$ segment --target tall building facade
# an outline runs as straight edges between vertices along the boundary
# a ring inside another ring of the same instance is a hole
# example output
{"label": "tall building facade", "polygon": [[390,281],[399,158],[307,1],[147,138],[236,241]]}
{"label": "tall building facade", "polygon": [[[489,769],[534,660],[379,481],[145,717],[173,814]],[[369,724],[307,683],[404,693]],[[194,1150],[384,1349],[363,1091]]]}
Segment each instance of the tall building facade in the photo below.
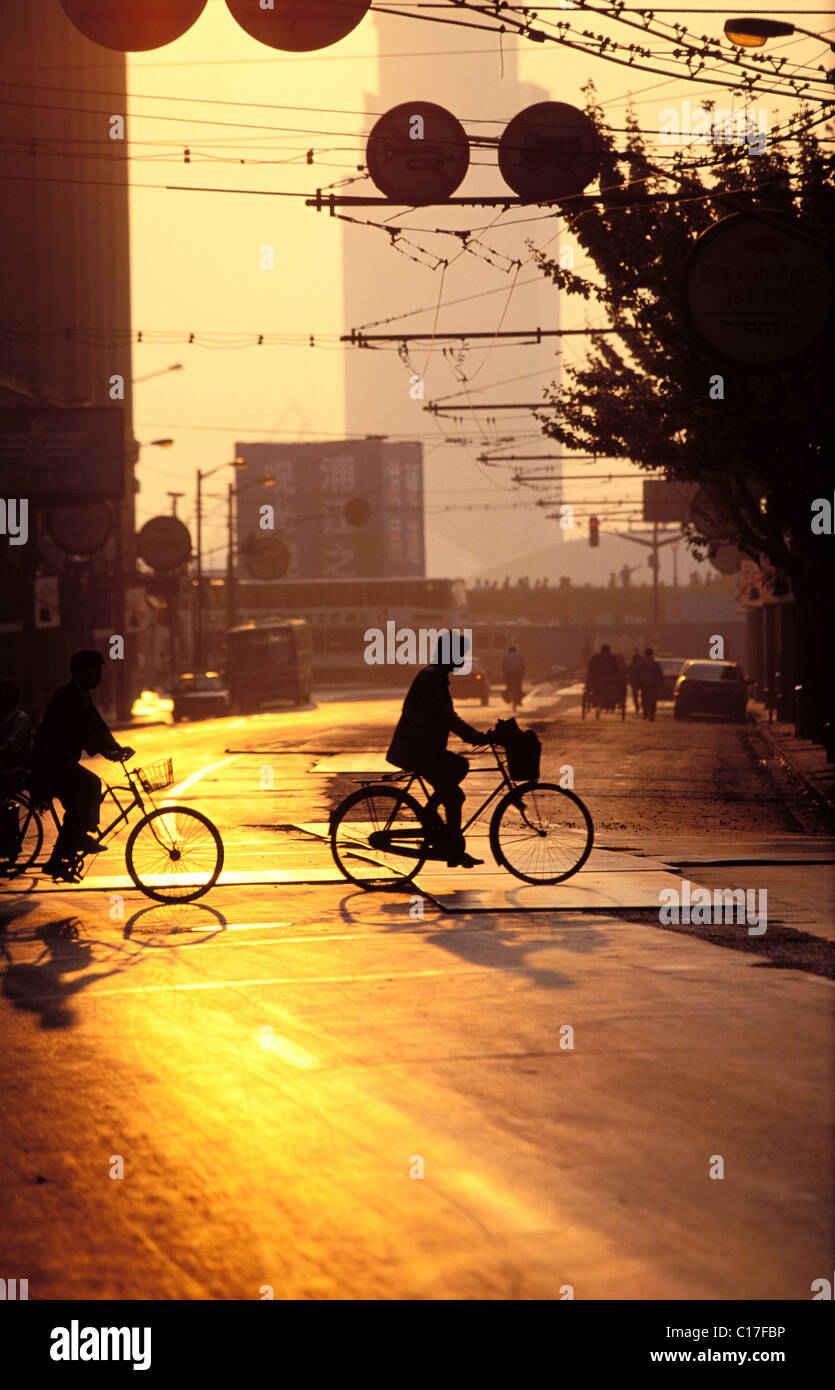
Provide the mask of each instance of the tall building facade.
{"label": "tall building facade", "polygon": [[23,680],[28,704],[37,715],[52,687],[64,678],[71,649],[93,643],[108,651],[113,634],[125,638],[125,656],[107,663],[102,701],[124,709],[130,698],[132,645],[125,618],[125,595],[134,571],[134,461],[131,397],[129,229],[126,147],[126,72],[124,56],[92,44],[75,29],[56,0],[4,0],[0,8],[0,248],[0,488],[28,483],[28,539],[15,547],[0,535],[0,631],[4,671]]}
{"label": "tall building facade", "polygon": [[[559,339],[524,347],[489,341],[494,329],[559,328],[557,289],[535,271],[528,242],[549,243],[548,256],[557,257],[556,219],[539,209],[447,206],[411,209],[346,207],[351,218],[385,226],[343,224],[344,326],[373,332],[482,331],[486,336],[463,349],[462,343],[388,343],[389,351],[348,350],[345,357],[346,431],[420,435],[425,440],[428,572],[472,577],[511,554],[558,544],[562,533],[538,511],[501,509],[508,500],[508,470],[481,466],[477,458],[494,440],[537,429],[529,412],[470,412],[467,403],[536,401],[560,372]],[[369,131],[378,116],[409,99],[435,102],[455,114],[470,136],[498,138],[508,121],[522,109],[546,99],[572,100],[564,93],[519,80],[517,48],[509,38],[502,51],[491,38],[454,25],[420,26],[383,14],[374,16],[379,53],[377,91],[364,97]],[[499,174],[496,145],[471,143],[469,170],[457,194],[514,197]],[[422,409],[429,401],[452,394],[461,414],[436,418]],[[461,239],[416,231],[439,226],[472,232],[472,252],[464,252]],[[372,183],[352,183],[345,192],[376,195]],[[444,442],[449,436],[480,441],[466,445]],[[439,256],[449,262],[432,269]]]}

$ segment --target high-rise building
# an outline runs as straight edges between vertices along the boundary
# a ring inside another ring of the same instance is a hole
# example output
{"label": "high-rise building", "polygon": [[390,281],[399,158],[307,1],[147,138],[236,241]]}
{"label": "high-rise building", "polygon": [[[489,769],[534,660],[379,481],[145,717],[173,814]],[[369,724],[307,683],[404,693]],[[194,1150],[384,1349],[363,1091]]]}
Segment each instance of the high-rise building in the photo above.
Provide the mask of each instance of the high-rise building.
{"label": "high-rise building", "polygon": [[103,698],[124,708],[129,699],[132,648],[125,622],[125,591],[134,568],[134,442],[132,438],[128,187],[125,151],[125,56],[92,44],[69,22],[58,0],[4,0],[0,8],[0,249],[0,488],[27,479],[28,540],[14,547],[0,535],[0,624],[4,671],[24,679],[27,702],[37,714],[51,688],[64,679],[70,650],[117,635],[126,637],[124,660],[108,662]]}
{"label": "high-rise building", "polygon": [[[545,386],[559,378],[559,339],[546,339],[538,346],[521,347],[488,338],[496,328],[559,327],[558,291],[533,266],[529,242],[548,243],[548,255],[557,258],[556,218],[539,209],[444,206],[426,209],[346,207],[351,218],[379,225],[343,224],[344,327],[386,332],[480,330],[489,336],[469,343],[389,343],[386,350],[345,352],[346,430],[351,433],[415,434],[424,439],[428,572],[477,576],[480,567],[560,542],[560,529],[535,510],[501,510],[508,499],[508,470],[484,467],[475,460],[497,438],[538,429],[529,412],[514,412],[494,421],[489,411],[469,412],[469,403],[538,401]],[[524,108],[547,99],[573,98],[518,79],[518,45],[509,40],[501,47],[488,37],[452,25],[420,26],[383,13],[375,17],[379,53],[377,91],[364,97],[369,131],[379,115],[410,99],[435,102],[453,113],[471,136],[497,139],[510,119]],[[514,197],[499,174],[496,144],[471,143],[470,168],[457,194]],[[422,409],[428,401],[449,395],[460,405],[460,416],[437,418]],[[471,251],[457,237],[422,234],[420,227],[471,229]],[[373,184],[352,183],[344,192],[377,194]],[[445,444],[448,437],[478,439],[477,445]]]}

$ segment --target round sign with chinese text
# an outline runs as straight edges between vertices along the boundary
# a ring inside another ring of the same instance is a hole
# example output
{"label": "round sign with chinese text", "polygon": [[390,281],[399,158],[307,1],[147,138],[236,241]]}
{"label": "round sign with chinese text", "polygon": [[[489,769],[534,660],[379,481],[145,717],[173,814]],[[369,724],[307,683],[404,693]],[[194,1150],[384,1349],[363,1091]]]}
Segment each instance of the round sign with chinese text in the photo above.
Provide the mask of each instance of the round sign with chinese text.
{"label": "round sign with chinese text", "polygon": [[765,211],[756,217],[744,212],[728,216],[699,236],[686,258],[682,274],[681,305],[686,325],[702,346],[721,359],[747,367],[763,369],[788,365],[820,346],[832,327],[833,269],[827,252],[792,217]]}
{"label": "round sign with chinese text", "polygon": [[578,194],[596,177],[600,166],[600,140],[593,122],[579,109],[562,102],[540,102],[519,113],[508,123],[499,141],[499,168],[504,179],[518,196],[528,202],[554,201]]}
{"label": "round sign with chinese text", "polygon": [[424,206],[447,199],[461,183],[469,167],[469,143],[463,127],[452,113],[434,103],[414,101],[404,103],[385,113],[374,125],[367,141],[366,160],[368,171],[375,185],[387,197],[404,206]]}

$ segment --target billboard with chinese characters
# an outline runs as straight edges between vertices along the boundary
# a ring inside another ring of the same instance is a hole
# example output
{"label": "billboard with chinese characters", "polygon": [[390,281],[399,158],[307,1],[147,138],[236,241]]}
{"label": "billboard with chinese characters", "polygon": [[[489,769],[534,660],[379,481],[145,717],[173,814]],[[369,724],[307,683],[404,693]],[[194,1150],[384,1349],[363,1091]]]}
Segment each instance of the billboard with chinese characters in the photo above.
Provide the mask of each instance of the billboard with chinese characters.
{"label": "billboard with chinese characters", "polygon": [[289,557],[286,578],[331,578],[422,577],[425,571],[422,445],[418,443],[394,443],[378,438],[295,444],[237,442],[234,451],[247,462],[235,477],[235,535],[236,569],[241,578],[251,577],[243,561],[252,538],[275,537],[286,547]]}

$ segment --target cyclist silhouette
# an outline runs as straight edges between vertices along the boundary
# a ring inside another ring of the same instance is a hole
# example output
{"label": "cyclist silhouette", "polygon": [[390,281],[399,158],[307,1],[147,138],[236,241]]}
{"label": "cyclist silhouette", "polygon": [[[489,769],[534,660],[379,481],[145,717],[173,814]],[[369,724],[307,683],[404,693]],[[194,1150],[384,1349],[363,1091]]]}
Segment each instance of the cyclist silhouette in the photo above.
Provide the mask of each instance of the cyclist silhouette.
{"label": "cyclist silhouette", "polygon": [[459,717],[455,712],[449,687],[451,672],[464,664],[470,641],[461,637],[454,657],[452,636],[448,631],[440,631],[430,664],[418,672],[409,688],[386,757],[395,766],[420,775],[432,786],[434,794],[429,805],[443,804],[446,812],[446,848],[448,866],[471,868],[483,862],[467,854],[465,838],[461,830],[461,814],[465,797],[460,785],[469,770],[469,762],[465,757],[447,750],[448,735],[453,732],[466,743],[477,746],[489,743],[490,733],[482,733]]}
{"label": "cyclist silhouette", "polygon": [[90,756],[101,755],[112,761],[121,761],[133,754],[133,750],[117,743],[92,701],[91,693],[101,682],[104,657],[95,650],[83,649],[73,653],[70,662],[71,680],[53,694],[43,719],[35,733],[32,757],[31,789],[35,804],[42,806],[56,796],[64,806],[65,814],[52,854],[43,869],[56,877],[67,877],[69,858],[79,852],[98,853],[105,848],[96,839],[102,795],[102,782],[92,771],[79,765],[84,750]]}

